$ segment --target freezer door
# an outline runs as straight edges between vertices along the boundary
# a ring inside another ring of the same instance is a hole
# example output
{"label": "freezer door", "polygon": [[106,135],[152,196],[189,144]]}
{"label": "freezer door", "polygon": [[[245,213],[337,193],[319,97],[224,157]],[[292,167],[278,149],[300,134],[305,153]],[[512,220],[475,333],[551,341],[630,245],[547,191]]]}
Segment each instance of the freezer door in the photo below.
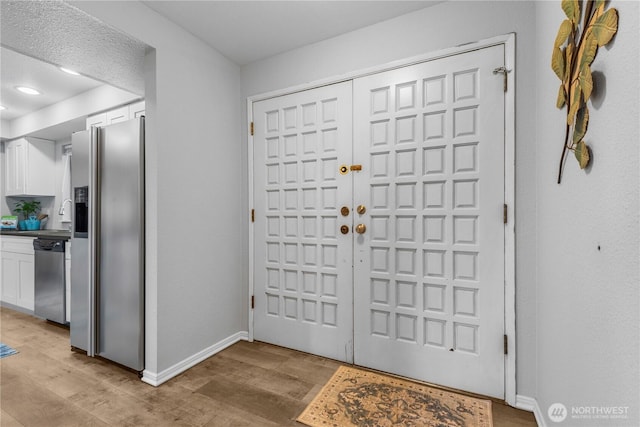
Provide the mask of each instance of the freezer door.
{"label": "freezer door", "polygon": [[[71,245],[70,312],[70,342],[72,347],[86,351],[93,356],[93,293],[91,279],[91,271],[93,264],[91,259],[88,233],[89,219],[91,215],[91,205],[93,201],[89,196],[92,144],[92,139],[97,137],[96,129],[93,129],[72,134],[72,150],[71,163],[72,171],[71,180],[74,190],[72,194],[73,198]],[[83,218],[78,217],[79,206],[83,207]],[[83,221],[82,225],[78,225],[78,221]]]}
{"label": "freezer door", "polygon": [[97,354],[134,370],[141,371],[144,367],[144,158],[144,117],[101,128],[99,132],[99,172],[98,179],[100,191],[97,252],[99,259],[97,293]]}

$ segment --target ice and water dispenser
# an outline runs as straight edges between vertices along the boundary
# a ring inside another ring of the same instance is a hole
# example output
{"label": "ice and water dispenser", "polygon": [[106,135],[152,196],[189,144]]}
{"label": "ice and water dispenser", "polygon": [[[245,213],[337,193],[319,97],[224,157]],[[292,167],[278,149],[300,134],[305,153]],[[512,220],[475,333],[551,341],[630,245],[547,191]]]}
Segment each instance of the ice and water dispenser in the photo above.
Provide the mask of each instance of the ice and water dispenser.
{"label": "ice and water dispenser", "polygon": [[88,186],[74,187],[74,207],[75,211],[74,230],[73,230],[75,238],[88,238],[89,198]]}

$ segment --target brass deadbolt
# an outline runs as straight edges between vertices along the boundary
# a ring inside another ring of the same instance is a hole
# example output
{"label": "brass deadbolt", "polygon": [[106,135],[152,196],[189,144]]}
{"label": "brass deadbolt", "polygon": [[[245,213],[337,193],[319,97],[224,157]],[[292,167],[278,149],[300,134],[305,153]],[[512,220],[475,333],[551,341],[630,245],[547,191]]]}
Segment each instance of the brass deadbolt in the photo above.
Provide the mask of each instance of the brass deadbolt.
{"label": "brass deadbolt", "polygon": [[355,227],[355,231],[359,234],[362,234],[366,232],[366,226],[363,224],[359,224]]}
{"label": "brass deadbolt", "polygon": [[345,175],[348,173],[349,169],[346,165],[342,165],[339,170],[340,172],[340,174]]}
{"label": "brass deadbolt", "polygon": [[340,211],[342,216],[348,216],[350,212],[350,210],[347,206],[343,206]]}
{"label": "brass deadbolt", "polygon": [[349,227],[346,225],[342,225],[340,229],[341,233],[344,234],[348,234],[349,232]]}
{"label": "brass deadbolt", "polygon": [[358,205],[356,209],[358,214],[363,215],[366,211],[366,207],[363,205]]}

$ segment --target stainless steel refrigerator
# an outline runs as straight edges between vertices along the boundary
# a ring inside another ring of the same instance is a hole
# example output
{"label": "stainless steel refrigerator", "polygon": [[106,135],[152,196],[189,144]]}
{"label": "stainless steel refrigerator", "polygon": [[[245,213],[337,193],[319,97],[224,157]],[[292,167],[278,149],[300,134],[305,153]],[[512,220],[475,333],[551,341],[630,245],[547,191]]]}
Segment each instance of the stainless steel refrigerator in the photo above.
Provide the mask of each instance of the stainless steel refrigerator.
{"label": "stainless steel refrigerator", "polygon": [[99,356],[140,372],[144,368],[144,145],[144,117],[72,134],[72,171],[73,203],[71,249],[71,265],[70,338],[72,347],[86,351],[89,356]]}

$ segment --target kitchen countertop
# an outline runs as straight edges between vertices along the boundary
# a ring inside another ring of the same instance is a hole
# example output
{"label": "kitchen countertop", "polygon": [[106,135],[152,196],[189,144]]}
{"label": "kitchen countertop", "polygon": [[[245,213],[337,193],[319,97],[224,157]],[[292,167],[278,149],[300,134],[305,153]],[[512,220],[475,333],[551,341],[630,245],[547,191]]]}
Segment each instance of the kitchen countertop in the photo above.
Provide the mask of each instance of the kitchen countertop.
{"label": "kitchen countertop", "polygon": [[26,237],[51,238],[66,240],[69,240],[71,237],[71,232],[68,230],[54,230],[50,229],[40,230],[27,231],[17,230],[10,230],[2,229],[0,231],[0,235],[4,235]]}

